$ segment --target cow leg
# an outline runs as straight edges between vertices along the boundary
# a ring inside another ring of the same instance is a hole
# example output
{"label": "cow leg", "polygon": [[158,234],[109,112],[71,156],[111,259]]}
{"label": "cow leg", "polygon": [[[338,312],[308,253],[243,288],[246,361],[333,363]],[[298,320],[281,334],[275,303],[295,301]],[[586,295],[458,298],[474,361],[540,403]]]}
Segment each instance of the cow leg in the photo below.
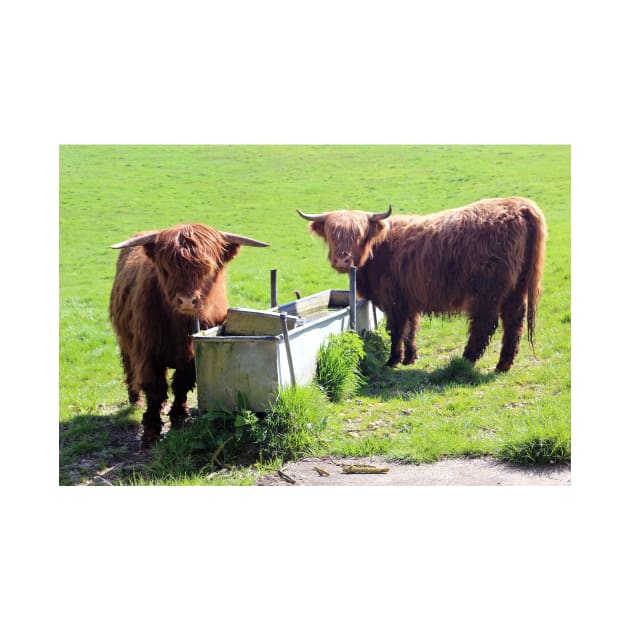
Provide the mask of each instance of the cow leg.
{"label": "cow leg", "polygon": [[408,325],[408,319],[405,317],[398,314],[391,314],[387,313],[387,327],[390,333],[391,339],[391,348],[390,357],[386,365],[390,367],[393,367],[399,364],[403,359],[403,339],[405,330]]}
{"label": "cow leg", "polygon": [[175,370],[172,380],[172,388],[174,396],[174,400],[169,415],[172,428],[179,428],[183,425],[183,421],[189,416],[189,410],[187,404],[187,394],[195,387],[196,377],[194,363],[192,361],[183,368],[179,368]]}
{"label": "cow leg", "polygon": [[143,415],[142,426],[143,424],[143,432],[141,440],[141,447],[146,448],[159,439],[162,427],[161,414],[163,406],[166,401],[168,392],[167,384],[165,374],[151,382],[147,383],[141,387],[145,394],[147,407]]}
{"label": "cow leg", "polygon": [[131,405],[138,403],[140,395],[140,393],[134,382],[130,359],[127,353],[121,352],[121,357],[124,371],[128,394],[128,399]]}
{"label": "cow leg", "polygon": [[526,304],[523,295],[517,294],[512,294],[501,307],[501,318],[503,329],[503,334],[501,351],[499,361],[496,367],[496,372],[507,372],[511,367],[519,349],[520,341],[523,331],[523,326],[526,309]]}
{"label": "cow leg", "polygon": [[469,334],[468,341],[463,354],[464,358],[474,363],[482,356],[498,326],[498,312],[494,311],[486,310],[484,311],[479,311],[470,315],[469,330]]}
{"label": "cow leg", "polygon": [[416,314],[409,318],[404,329],[404,355],[403,364],[408,365],[415,363],[418,354],[417,351],[416,338],[417,330],[420,320],[420,315]]}

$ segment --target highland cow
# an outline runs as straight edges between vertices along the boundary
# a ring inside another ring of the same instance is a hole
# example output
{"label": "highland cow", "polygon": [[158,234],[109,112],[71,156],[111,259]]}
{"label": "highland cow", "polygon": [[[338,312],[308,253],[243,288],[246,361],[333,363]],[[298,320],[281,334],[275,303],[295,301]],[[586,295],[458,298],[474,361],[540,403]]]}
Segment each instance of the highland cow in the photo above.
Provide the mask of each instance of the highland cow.
{"label": "highland cow", "polygon": [[172,427],[179,427],[188,415],[187,394],[195,387],[196,379],[191,333],[199,326],[203,329],[222,323],[226,317],[228,308],[225,279],[225,265],[236,256],[241,245],[264,247],[268,244],[245,237],[220,231],[200,223],[175,226],[165,230],[139,233],[128,240],[111,246],[120,250],[109,306],[110,317],[118,340],[130,404],[138,403],[141,391],[145,395],[146,409],[143,415],[141,445],[146,447],[159,438],[162,426],[161,413],[168,395],[167,368],[174,369],[171,386],[174,398],[169,414]]}
{"label": "highland cow", "polygon": [[466,313],[469,319],[468,341],[463,353],[464,358],[474,363],[482,356],[501,319],[503,330],[502,346],[496,371],[509,371],[518,352],[525,316],[527,320],[529,342],[533,350],[536,310],[540,295],[547,233],[543,214],[533,201],[519,197],[485,199],[460,208],[423,216],[391,216],[392,206],[384,213],[369,213],[343,210],[314,215],[297,212],[311,223],[310,230],[325,240],[329,248],[328,258],[332,267],[340,273],[347,273],[352,265],[357,267],[357,291],[363,297],[370,300],[386,314],[392,345],[388,365],[411,364],[417,360],[416,332],[422,315]]}

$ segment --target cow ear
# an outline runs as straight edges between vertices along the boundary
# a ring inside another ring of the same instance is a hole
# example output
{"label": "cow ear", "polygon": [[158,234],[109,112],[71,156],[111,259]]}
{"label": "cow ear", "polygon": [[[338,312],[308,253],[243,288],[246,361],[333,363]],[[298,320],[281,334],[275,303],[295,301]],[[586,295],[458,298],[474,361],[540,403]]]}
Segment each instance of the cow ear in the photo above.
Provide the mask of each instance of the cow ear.
{"label": "cow ear", "polygon": [[310,231],[314,234],[323,238],[324,236],[324,222],[322,221],[312,221],[310,224]]}
{"label": "cow ear", "polygon": [[390,227],[389,223],[385,221],[380,220],[376,221],[370,222],[369,227],[368,240],[372,243],[377,243],[383,240],[388,232]]}
{"label": "cow ear", "polygon": [[228,242],[228,243],[224,245],[223,252],[223,256],[222,258],[223,264],[227,264],[229,262],[237,255],[240,250],[241,245],[237,244]]}
{"label": "cow ear", "polygon": [[149,243],[145,243],[143,246],[145,254],[152,260],[154,260],[155,252],[155,242],[151,242]]}

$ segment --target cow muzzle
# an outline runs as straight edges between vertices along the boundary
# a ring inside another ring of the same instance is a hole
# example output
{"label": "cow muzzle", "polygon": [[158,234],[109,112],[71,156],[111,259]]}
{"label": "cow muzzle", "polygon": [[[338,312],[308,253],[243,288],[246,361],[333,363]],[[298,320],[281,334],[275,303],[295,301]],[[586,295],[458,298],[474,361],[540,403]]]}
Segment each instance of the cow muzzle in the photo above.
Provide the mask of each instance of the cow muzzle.
{"label": "cow muzzle", "polygon": [[199,295],[184,295],[178,293],[175,297],[174,304],[176,309],[181,313],[187,315],[192,315],[197,314],[201,307],[201,300]]}
{"label": "cow muzzle", "polygon": [[353,265],[353,260],[351,255],[345,252],[340,253],[332,256],[331,259],[331,265],[334,269],[340,273],[347,273]]}

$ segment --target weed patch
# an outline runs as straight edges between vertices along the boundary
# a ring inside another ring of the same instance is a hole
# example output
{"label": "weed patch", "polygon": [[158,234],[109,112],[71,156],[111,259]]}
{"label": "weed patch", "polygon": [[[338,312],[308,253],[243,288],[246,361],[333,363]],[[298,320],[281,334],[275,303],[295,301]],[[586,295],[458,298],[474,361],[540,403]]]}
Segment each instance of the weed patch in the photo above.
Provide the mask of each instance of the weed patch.
{"label": "weed patch", "polygon": [[363,376],[367,379],[379,377],[387,368],[386,365],[390,355],[391,345],[391,339],[389,334],[386,329],[385,325],[381,323],[375,330],[366,331],[363,335],[364,356],[360,359],[359,369]]}
{"label": "weed patch", "polygon": [[155,446],[147,470],[149,477],[174,480],[210,474],[220,469],[294,459],[310,454],[319,441],[319,437],[328,420],[326,414],[327,402],[321,391],[314,387],[295,387],[280,391],[277,399],[269,412],[256,414],[248,409],[246,399],[239,395],[237,409],[233,411],[219,407],[194,419],[187,425],[178,430],[170,431],[166,438]]}

